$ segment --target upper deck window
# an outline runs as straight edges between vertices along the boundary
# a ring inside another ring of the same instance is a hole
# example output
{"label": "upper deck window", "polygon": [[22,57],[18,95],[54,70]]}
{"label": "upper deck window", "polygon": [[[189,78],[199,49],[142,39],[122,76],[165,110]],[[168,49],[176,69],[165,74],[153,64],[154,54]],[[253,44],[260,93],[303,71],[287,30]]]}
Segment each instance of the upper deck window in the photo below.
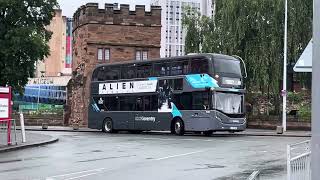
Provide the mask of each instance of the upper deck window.
{"label": "upper deck window", "polygon": [[188,74],[189,68],[188,64],[188,60],[184,61],[180,61],[172,62],[171,71],[171,75],[181,75]]}
{"label": "upper deck window", "polygon": [[120,77],[120,68],[116,67],[108,66],[110,67],[101,67],[95,70],[93,74],[93,81],[99,81],[114,80],[118,80]]}
{"label": "upper deck window", "polygon": [[154,66],[154,75],[157,76],[169,76],[170,74],[170,64],[168,63],[156,63]]}
{"label": "upper deck window", "polygon": [[132,64],[126,64],[122,66],[121,71],[121,79],[131,79],[136,78],[136,66]]}
{"label": "upper deck window", "polygon": [[216,58],[218,59],[214,59],[214,66],[215,72],[219,73],[223,73],[234,74],[241,75],[241,68],[240,61],[239,61],[235,59],[228,59]]}
{"label": "upper deck window", "polygon": [[152,69],[152,64],[146,64],[142,65],[138,65],[137,68],[137,78],[144,78],[151,77]]}
{"label": "upper deck window", "polygon": [[205,59],[192,59],[191,62],[191,73],[193,74],[208,73],[209,69],[208,71],[209,66],[208,65],[208,61]]}

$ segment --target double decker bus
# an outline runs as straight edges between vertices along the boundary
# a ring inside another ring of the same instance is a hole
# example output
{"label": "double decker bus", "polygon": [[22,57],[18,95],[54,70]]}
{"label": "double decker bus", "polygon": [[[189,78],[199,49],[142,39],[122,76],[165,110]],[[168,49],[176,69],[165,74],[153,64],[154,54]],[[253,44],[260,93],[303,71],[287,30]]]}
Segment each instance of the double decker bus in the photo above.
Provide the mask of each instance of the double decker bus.
{"label": "double decker bus", "polygon": [[244,99],[245,93],[244,77],[246,76],[244,63],[240,57],[236,57],[219,54],[196,54],[192,55],[182,56],[154,60],[140,61],[134,61],[112,64],[106,64],[98,65],[94,70],[92,75],[91,90],[91,94],[88,115],[88,128],[101,129],[105,132],[112,133],[122,130],[137,132],[154,130],[161,131],[170,131],[177,135],[182,135],[186,132],[202,132],[206,135],[209,135],[216,131],[228,131],[233,132],[242,131],[246,128],[245,105]]}

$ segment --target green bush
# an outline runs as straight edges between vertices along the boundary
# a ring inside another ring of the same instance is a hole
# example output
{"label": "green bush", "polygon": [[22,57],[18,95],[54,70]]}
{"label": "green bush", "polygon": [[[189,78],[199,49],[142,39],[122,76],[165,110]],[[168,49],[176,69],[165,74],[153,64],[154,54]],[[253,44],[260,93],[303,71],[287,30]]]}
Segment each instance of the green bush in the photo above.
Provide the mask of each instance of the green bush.
{"label": "green bush", "polygon": [[304,95],[303,93],[289,92],[288,91],[288,95],[287,97],[289,102],[293,104],[297,104],[301,102],[302,100],[303,102]]}
{"label": "green bush", "polygon": [[299,117],[304,118],[310,118],[311,116],[311,105],[304,105],[302,106],[301,106],[298,113],[299,113]]}

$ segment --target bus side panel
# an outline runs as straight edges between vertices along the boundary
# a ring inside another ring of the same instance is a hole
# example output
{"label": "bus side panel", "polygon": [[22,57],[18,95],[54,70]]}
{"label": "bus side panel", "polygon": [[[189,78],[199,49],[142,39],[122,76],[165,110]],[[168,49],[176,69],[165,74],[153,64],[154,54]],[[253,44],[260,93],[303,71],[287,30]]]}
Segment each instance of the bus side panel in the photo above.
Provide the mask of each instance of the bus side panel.
{"label": "bus side panel", "polygon": [[115,111],[113,112],[107,112],[106,115],[107,116],[113,120],[113,127],[114,129],[123,130],[130,130],[134,129],[134,120],[135,112],[119,112],[121,111],[115,112]]}
{"label": "bus side panel", "polygon": [[170,130],[171,127],[172,115],[171,113],[163,113],[159,112],[161,113],[157,113],[156,125],[154,129],[155,130]]}
{"label": "bus side panel", "polygon": [[145,112],[141,111],[139,112],[135,112],[134,125],[134,129],[141,130],[170,130],[171,121],[172,117],[171,113],[166,113],[160,112],[160,113],[156,111],[152,112]]}
{"label": "bus side panel", "polygon": [[215,122],[211,117],[211,116],[204,111],[181,111],[183,112],[183,116],[182,118],[184,122],[186,132],[187,131],[205,131],[213,129],[215,126]]}

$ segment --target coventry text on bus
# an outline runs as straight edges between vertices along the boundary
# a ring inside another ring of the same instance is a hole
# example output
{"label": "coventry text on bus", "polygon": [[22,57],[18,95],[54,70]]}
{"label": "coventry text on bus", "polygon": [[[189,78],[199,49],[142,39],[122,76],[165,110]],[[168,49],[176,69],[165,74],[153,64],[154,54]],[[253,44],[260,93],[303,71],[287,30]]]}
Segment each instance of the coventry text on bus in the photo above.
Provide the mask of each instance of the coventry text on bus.
{"label": "coventry text on bus", "polygon": [[88,128],[101,129],[105,132],[112,133],[122,130],[137,132],[154,130],[161,131],[170,131],[175,134],[182,135],[186,132],[202,132],[206,135],[209,135],[216,131],[228,131],[233,132],[242,131],[246,128],[245,105],[244,99],[245,93],[244,79],[246,76],[245,65],[241,58],[237,57],[218,54],[198,54],[144,61],[133,61],[114,64],[102,64],[97,66],[94,70],[92,75],[91,90],[91,95],[88,114]]}

